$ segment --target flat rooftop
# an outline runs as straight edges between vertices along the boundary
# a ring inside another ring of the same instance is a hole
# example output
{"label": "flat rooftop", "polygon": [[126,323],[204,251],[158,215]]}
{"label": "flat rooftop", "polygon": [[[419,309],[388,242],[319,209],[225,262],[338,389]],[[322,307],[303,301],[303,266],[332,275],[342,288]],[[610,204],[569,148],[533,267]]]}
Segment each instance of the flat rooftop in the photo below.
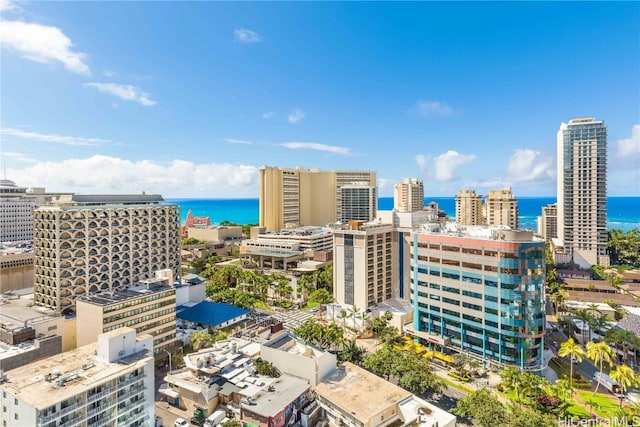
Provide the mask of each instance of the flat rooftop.
{"label": "flat rooftop", "polygon": [[144,284],[125,289],[120,289],[112,291],[105,291],[82,296],[76,300],[100,306],[105,306],[136,298],[166,291],[174,289],[174,287],[169,285],[160,284],[150,279],[148,286]]}
{"label": "flat rooftop", "polygon": [[294,354],[311,358],[318,357],[324,353],[320,350],[304,344],[298,341],[293,337],[287,334],[283,334],[283,336],[276,340],[267,344],[263,344],[267,347],[275,349],[292,354]]}
{"label": "flat rooftop", "polygon": [[10,295],[2,295],[0,298],[0,323],[18,326],[23,326],[26,321],[29,325],[44,321],[48,321],[55,317],[59,317],[55,310],[48,309],[44,307],[38,306],[33,304],[33,294],[31,289],[31,293],[23,294],[19,291],[12,291]]}
{"label": "flat rooftop", "polygon": [[520,242],[527,241],[543,241],[544,239],[534,236],[533,231],[527,230],[512,229],[507,226],[463,226],[456,222],[448,222],[444,224],[436,223],[421,224],[418,234],[451,236],[454,237],[465,237],[477,239]]}
{"label": "flat rooftop", "polygon": [[250,311],[229,304],[213,302],[205,300],[191,307],[178,311],[176,317],[180,319],[214,327],[245,315]]}
{"label": "flat rooftop", "polygon": [[283,375],[270,383],[269,387],[258,392],[251,397],[251,403],[241,402],[241,406],[246,410],[255,414],[265,417],[274,417],[301,395],[309,389],[310,385],[304,380],[287,375]]}
{"label": "flat rooftop", "polygon": [[[0,385],[0,389],[4,390],[22,400],[31,406],[41,410],[81,393],[131,370],[132,366],[141,367],[151,358],[140,352],[113,363],[96,360],[95,353],[99,344],[93,343],[77,349],[31,363],[7,372],[8,381]],[[49,381],[45,381],[45,374],[58,373],[69,378],[63,386],[59,386],[56,379]]]}
{"label": "flat rooftop", "polygon": [[115,194],[101,195],[97,194],[91,195],[69,194],[64,194],[53,200],[52,203],[57,204],[93,205],[98,204],[137,204],[160,203],[165,201],[162,196],[158,194]]}
{"label": "flat rooftop", "polygon": [[324,228],[320,227],[308,226],[303,226],[290,229],[284,229],[262,233],[258,235],[260,239],[261,238],[267,237],[267,238],[283,236],[286,237],[315,237],[330,236],[333,234],[331,229]]}
{"label": "flat rooftop", "polygon": [[387,408],[398,403],[402,400],[412,396],[411,393],[371,373],[346,361],[342,367],[338,369],[329,377],[317,385],[316,393],[340,408],[345,412],[353,414],[359,421],[366,422]]}

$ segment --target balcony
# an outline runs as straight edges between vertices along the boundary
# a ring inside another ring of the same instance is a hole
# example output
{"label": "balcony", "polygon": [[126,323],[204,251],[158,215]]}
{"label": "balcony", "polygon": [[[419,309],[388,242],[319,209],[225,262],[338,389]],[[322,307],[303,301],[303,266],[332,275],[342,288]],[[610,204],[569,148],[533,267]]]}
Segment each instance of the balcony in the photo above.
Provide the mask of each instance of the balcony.
{"label": "balcony", "polygon": [[141,386],[136,388],[121,395],[117,397],[117,402],[120,403],[127,399],[127,398],[132,397],[144,391],[145,387]]}
{"label": "balcony", "polygon": [[89,403],[113,393],[114,393],[115,389],[115,388],[112,387],[91,395],[87,397],[87,402]]}

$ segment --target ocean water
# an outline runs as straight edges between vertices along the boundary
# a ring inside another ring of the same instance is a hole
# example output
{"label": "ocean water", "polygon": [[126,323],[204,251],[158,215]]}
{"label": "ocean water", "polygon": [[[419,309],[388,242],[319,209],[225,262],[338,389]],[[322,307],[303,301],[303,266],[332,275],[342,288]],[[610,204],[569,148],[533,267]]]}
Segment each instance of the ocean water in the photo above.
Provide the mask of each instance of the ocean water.
{"label": "ocean water", "polygon": [[[195,216],[207,216],[211,218],[212,223],[216,224],[226,220],[241,224],[258,223],[258,199],[167,199],[167,201],[178,204],[182,211],[182,220],[183,224],[190,208]],[[640,228],[640,197],[608,197],[608,228],[626,231],[636,228]],[[518,202],[520,214],[519,220],[521,228],[535,230],[537,226],[536,218],[541,215],[541,208],[556,201],[556,197],[519,197]],[[455,216],[455,197],[437,197],[435,198],[425,198],[425,204],[433,201],[437,202],[440,208],[451,216]],[[379,210],[389,210],[393,208],[393,197],[380,197],[378,204]]]}

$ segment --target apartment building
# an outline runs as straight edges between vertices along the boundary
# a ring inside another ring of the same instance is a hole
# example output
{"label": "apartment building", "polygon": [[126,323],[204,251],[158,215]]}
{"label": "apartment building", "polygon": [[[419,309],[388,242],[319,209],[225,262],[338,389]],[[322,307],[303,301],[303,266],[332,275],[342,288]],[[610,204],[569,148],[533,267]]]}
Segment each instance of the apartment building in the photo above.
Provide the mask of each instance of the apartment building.
{"label": "apartment building", "polygon": [[76,301],[76,314],[78,323],[82,326],[77,329],[77,347],[95,342],[99,335],[123,327],[130,327],[135,329],[138,334],[145,333],[154,337],[154,350],[163,350],[173,348],[176,343],[176,289],[164,279],[155,278],[142,281],[135,287],[108,292],[100,292],[79,297]]}
{"label": "apartment building", "polygon": [[475,190],[465,190],[467,189],[458,191],[455,200],[455,213],[457,222],[462,225],[480,225],[484,223],[482,208],[482,195],[476,194]]}
{"label": "apartment building", "polygon": [[321,409],[322,417],[331,426],[360,427],[394,426],[403,427],[413,426],[424,427],[456,427],[456,417],[416,396],[400,387],[379,377],[372,373],[349,362],[344,362],[334,373],[316,387],[316,401]]}
{"label": "apartment building", "polygon": [[353,305],[364,310],[388,299],[396,297],[399,289],[398,268],[398,235],[391,224],[352,222],[346,225],[334,225],[334,295],[336,302],[342,305]]}
{"label": "apartment building", "polygon": [[461,227],[454,222],[443,227],[435,225],[426,226],[414,233],[411,251],[411,298],[414,310],[414,320],[412,334],[427,343],[435,344],[440,348],[462,352],[476,356],[485,364],[514,365],[524,369],[536,369],[543,365],[543,342],[545,330],[544,291],[544,241],[534,237],[532,232],[496,227]]}
{"label": "apartment building", "polygon": [[372,186],[367,182],[356,182],[347,185],[343,185],[341,189],[341,208],[339,217],[339,221],[345,223],[351,221],[369,221],[374,219],[376,215],[378,199],[376,186]]}
{"label": "apartment building", "polygon": [[102,291],[112,291],[130,286],[153,275],[155,270],[171,269],[175,278],[180,278],[180,211],[177,205],[164,203],[160,195],[74,195],[62,195],[49,206],[40,207],[34,211],[34,289],[35,303],[59,311],[74,310],[76,297]]}
{"label": "apartment building", "polygon": [[513,229],[518,229],[518,215],[519,215],[517,199],[512,193],[511,188],[507,188],[498,190],[491,190],[485,198],[485,202],[483,207],[484,213],[484,224],[491,226],[507,226]]}
{"label": "apartment building", "polygon": [[588,267],[599,263],[608,265],[608,259],[606,255],[607,235],[607,128],[603,120],[596,120],[591,117],[573,119],[566,123],[562,123],[557,134],[557,198],[558,238],[562,240],[566,249],[581,267]]}
{"label": "apartment building", "polygon": [[415,178],[404,178],[402,181],[394,186],[394,211],[401,212],[414,212],[423,210],[424,206],[424,188],[423,181]]}
{"label": "apartment building", "polygon": [[32,213],[36,206],[36,199],[28,197],[26,193],[27,189],[22,187],[18,187],[12,180],[2,179],[0,182],[0,242],[8,242],[33,241],[33,220]]}
{"label": "apartment building", "polygon": [[59,354],[6,372],[4,382],[0,384],[0,405],[2,409],[2,427],[25,426],[50,427],[67,427],[81,425],[114,427],[124,425],[132,427],[153,425],[154,421],[154,374],[153,357],[151,353],[152,337],[148,335],[136,336],[135,329],[123,328],[99,336],[97,342],[68,352]]}
{"label": "apartment building", "polygon": [[551,241],[551,239],[558,237],[557,233],[558,227],[557,203],[553,203],[542,207],[542,215],[537,218],[537,222],[538,228],[537,233],[547,242]]}
{"label": "apartment building", "polygon": [[342,218],[342,187],[357,182],[365,182],[373,188],[377,185],[375,171],[321,171],[317,169],[299,168],[286,168],[263,166],[259,170],[259,223],[269,231],[298,226],[324,226],[337,221]]}

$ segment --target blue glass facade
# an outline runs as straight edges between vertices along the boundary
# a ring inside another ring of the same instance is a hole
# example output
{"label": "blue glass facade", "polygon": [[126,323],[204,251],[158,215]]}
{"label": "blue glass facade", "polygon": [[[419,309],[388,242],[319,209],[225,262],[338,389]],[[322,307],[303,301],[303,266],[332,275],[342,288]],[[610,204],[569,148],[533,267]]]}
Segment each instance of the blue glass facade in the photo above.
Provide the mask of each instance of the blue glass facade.
{"label": "blue glass facade", "polygon": [[534,369],[543,363],[543,342],[545,322],[543,298],[544,294],[544,242],[523,238],[522,232],[513,232],[521,239],[517,241],[508,241],[485,238],[452,236],[434,233],[414,233],[411,251],[411,299],[414,310],[414,329],[439,339],[433,340],[457,351],[474,353],[485,361]]}

